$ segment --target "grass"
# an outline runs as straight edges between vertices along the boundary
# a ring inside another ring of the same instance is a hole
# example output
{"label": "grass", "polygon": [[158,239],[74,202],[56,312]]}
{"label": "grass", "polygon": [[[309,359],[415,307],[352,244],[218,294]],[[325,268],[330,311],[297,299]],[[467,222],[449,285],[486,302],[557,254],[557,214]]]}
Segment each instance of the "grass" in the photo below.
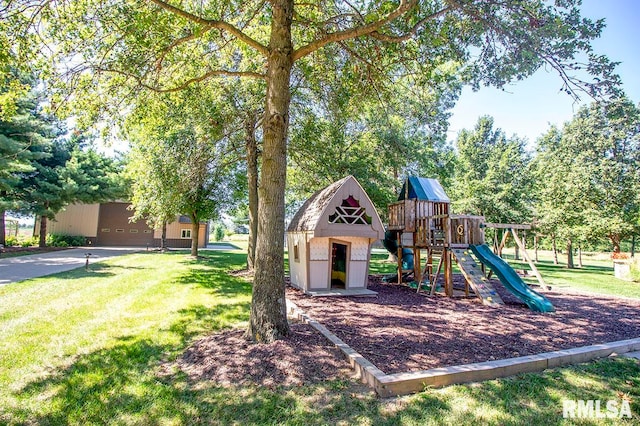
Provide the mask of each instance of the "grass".
{"label": "grass", "polygon": [[[240,424],[245,425],[280,424],[297,425],[320,424],[402,425],[496,424],[562,424],[562,400],[569,399],[631,400],[631,408],[636,421],[640,415],[640,366],[636,360],[610,359],[577,366],[476,384],[452,386],[442,389],[428,389],[417,395],[381,400],[354,381],[339,380],[292,388],[284,387],[273,390],[253,386],[222,388],[211,382],[193,383],[178,371],[168,370],[163,365],[179,356],[189,344],[200,336],[229,327],[244,327],[248,319],[251,287],[245,280],[228,275],[225,271],[241,268],[245,261],[242,251],[201,252],[205,260],[194,261],[180,253],[145,253],[123,256],[94,265],[88,272],[83,269],[0,287],[0,424]],[[611,424],[605,419],[593,419],[576,424]]]}

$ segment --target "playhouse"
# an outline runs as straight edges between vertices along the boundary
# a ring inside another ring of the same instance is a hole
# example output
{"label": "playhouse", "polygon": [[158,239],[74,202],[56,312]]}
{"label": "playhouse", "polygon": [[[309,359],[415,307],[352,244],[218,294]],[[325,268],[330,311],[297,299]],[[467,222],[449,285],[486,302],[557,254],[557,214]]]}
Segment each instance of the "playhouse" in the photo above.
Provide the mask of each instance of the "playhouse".
{"label": "playhouse", "polygon": [[373,242],[384,238],[384,227],[371,201],[365,191],[353,176],[347,176],[312,195],[295,214],[287,229],[287,239],[291,284],[309,294],[316,295],[371,295],[376,293],[366,289],[367,285],[370,257],[370,249]]}

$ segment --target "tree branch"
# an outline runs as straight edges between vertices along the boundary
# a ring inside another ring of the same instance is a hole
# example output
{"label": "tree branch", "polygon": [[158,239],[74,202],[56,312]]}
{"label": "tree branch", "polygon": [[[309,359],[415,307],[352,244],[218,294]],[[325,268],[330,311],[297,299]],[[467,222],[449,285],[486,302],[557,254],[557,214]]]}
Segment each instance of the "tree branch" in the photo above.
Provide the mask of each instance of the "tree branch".
{"label": "tree branch", "polygon": [[445,8],[422,19],[412,28],[403,35],[395,36],[384,34],[377,31],[373,31],[370,35],[374,38],[381,41],[396,43],[405,41],[409,39],[415,35],[420,27],[430,20],[435,19],[445,14],[451,10],[451,7],[445,7]]}
{"label": "tree branch", "polygon": [[236,27],[224,21],[212,20],[206,19],[188,12],[172,5],[162,0],[149,0],[164,10],[173,14],[184,18],[190,21],[204,26],[210,28],[215,28],[229,33],[257,51],[264,56],[267,56],[269,52],[268,48]]}
{"label": "tree branch", "polygon": [[256,72],[219,70],[211,70],[200,76],[189,79],[176,86],[168,88],[163,88],[146,83],[137,75],[120,70],[107,68],[96,68],[95,71],[100,72],[115,73],[135,80],[140,87],[159,93],[170,93],[182,90],[191,85],[215,76],[240,77],[248,77],[261,79],[265,79],[265,75]]}
{"label": "tree branch", "polygon": [[[295,50],[293,54],[293,60],[295,61],[331,43],[338,42],[367,35],[372,35],[385,25],[391,22],[417,6],[417,0],[401,0],[397,8],[380,20],[367,24],[328,34],[324,37],[318,40],[312,42]],[[378,32],[378,38],[382,38],[386,41],[400,42],[411,37],[424,22],[438,17],[449,11],[452,8],[448,7],[423,18],[408,34],[396,37],[392,36],[387,36]]]}

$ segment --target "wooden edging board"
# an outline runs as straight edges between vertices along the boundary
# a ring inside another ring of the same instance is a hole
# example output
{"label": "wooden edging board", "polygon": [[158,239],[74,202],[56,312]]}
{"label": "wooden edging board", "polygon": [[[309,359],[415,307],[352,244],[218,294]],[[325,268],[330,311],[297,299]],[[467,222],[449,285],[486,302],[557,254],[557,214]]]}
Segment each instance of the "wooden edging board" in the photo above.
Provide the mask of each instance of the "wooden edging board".
{"label": "wooden edging board", "polygon": [[407,373],[386,374],[363,356],[350,347],[321,324],[302,311],[288,299],[289,315],[312,326],[341,350],[360,379],[374,389],[380,397],[389,397],[419,392],[430,387],[440,387],[454,384],[483,381],[529,372],[538,372],[550,368],[586,362],[594,359],[636,351],[640,351],[640,338],[619,341],[514,358],[439,368]]}

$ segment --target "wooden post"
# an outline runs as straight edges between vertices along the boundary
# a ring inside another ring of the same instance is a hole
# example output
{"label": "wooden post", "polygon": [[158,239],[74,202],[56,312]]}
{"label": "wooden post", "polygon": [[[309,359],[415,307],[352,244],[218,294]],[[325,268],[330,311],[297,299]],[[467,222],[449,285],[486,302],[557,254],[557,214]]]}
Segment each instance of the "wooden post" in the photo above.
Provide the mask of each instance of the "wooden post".
{"label": "wooden post", "polygon": [[537,264],[539,262],[538,255],[538,241],[539,237],[536,233],[534,236],[534,259]]}
{"label": "wooden post", "polygon": [[402,232],[398,230],[397,234],[398,248],[397,256],[397,260],[398,284],[402,284],[402,247],[401,236]]}
{"label": "wooden post", "polygon": [[442,269],[443,264],[444,260],[444,250],[440,257],[436,271],[432,278],[430,282],[431,283],[431,287],[430,294],[431,296],[435,295],[437,283],[438,278]]}
{"label": "wooden post", "polygon": [[534,274],[543,288],[546,288],[546,285],[542,277],[537,268],[532,260],[529,256],[524,246],[515,232],[513,234],[514,240],[519,247],[522,251],[523,257],[526,259]]}
{"label": "wooden post", "polygon": [[414,242],[413,252],[414,254],[414,278],[418,284],[418,289],[420,285],[422,281],[421,257],[420,251],[421,252],[420,248],[416,247]]}
{"label": "wooden post", "polygon": [[510,230],[508,229],[504,229],[503,231],[503,235],[502,240],[498,248],[498,250],[496,254],[500,257],[502,257],[502,251],[506,243],[509,233]]}
{"label": "wooden post", "polygon": [[452,272],[452,268],[451,255],[449,249],[445,248],[443,251],[444,261],[444,266],[445,272],[444,270],[445,280],[445,292],[448,297],[453,297],[453,289]]}

